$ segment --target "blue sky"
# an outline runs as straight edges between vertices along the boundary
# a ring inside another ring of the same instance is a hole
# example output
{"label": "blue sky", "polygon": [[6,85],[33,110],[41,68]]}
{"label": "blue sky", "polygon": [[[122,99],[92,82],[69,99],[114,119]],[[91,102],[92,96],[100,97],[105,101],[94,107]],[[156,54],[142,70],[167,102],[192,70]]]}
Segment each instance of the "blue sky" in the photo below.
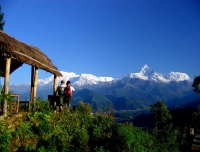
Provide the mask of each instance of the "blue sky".
{"label": "blue sky", "polygon": [[[200,1],[198,0],[110,0],[15,0],[1,0],[0,4],[4,13],[5,25],[3,31],[23,42],[37,47],[47,55],[51,59],[53,64],[57,66],[60,71],[73,72],[77,74],[86,73],[93,74],[97,76],[110,76],[116,78],[123,76],[129,73],[139,72],[142,67],[146,64],[153,70],[160,73],[168,74],[172,71],[187,73],[191,79],[200,74]],[[25,64],[10,75],[10,84],[17,83],[30,82],[31,67]],[[47,71],[39,70],[39,78],[45,78],[51,76]]]}

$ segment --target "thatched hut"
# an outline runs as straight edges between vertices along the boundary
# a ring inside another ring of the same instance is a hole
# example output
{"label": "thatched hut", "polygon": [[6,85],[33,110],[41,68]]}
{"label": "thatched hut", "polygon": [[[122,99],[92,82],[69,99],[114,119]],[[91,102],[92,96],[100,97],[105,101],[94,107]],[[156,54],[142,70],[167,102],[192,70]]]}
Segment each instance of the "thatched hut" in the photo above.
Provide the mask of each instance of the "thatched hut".
{"label": "thatched hut", "polygon": [[[62,74],[58,71],[57,67],[53,65],[50,59],[41,51],[37,48],[33,46],[28,45],[16,39],[2,31],[0,31],[0,76],[4,77],[4,90],[5,94],[8,94],[9,90],[9,78],[10,74],[16,70],[18,68],[24,63],[31,65],[32,67],[30,71],[31,73],[31,84],[30,103],[36,96],[36,90],[38,78],[38,69],[42,69],[51,73],[54,74],[54,83],[53,90],[55,93],[56,85],[56,80],[57,76],[62,76]],[[7,105],[6,101],[4,101],[3,110],[3,115],[7,115]]]}

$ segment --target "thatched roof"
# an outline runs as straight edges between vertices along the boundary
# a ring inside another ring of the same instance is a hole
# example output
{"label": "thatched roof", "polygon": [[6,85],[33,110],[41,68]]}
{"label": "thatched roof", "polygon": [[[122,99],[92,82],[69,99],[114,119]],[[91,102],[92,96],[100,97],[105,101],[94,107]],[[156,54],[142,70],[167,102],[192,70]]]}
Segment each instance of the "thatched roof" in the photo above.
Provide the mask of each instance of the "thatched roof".
{"label": "thatched roof", "polygon": [[[41,51],[37,48],[33,46],[31,46],[17,40],[4,32],[0,31],[0,62],[1,60],[0,69],[0,75],[3,76],[4,76],[5,66],[5,57],[9,56],[12,58],[11,65],[11,73],[21,66],[24,63],[34,66],[49,72],[56,75],[57,76],[62,76],[62,75],[59,71],[56,66],[54,66],[49,58]],[[3,75],[2,73],[3,71]]]}

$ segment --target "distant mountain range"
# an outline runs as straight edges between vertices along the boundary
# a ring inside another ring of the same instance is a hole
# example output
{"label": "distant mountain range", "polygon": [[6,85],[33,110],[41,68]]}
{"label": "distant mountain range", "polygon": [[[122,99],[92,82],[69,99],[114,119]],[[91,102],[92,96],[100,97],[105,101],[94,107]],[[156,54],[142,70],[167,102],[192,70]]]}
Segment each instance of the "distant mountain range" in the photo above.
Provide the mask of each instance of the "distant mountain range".
{"label": "distant mountain range", "polygon": [[[162,74],[155,72],[148,67],[148,65],[144,65],[144,66],[139,73],[131,73],[124,76],[120,78],[104,77],[98,77],[94,75],[90,74],[84,74],[78,75],[72,72],[68,72],[60,71],[62,73],[63,77],[58,77],[58,84],[61,80],[65,80],[65,82],[69,80],[71,81],[73,86],[83,86],[83,88],[88,85],[97,85],[103,83],[111,82],[115,82],[120,80],[124,80],[132,78],[136,78],[144,80],[152,81],[157,82],[163,82],[168,83],[174,81],[178,82],[183,81],[189,81],[190,79],[188,75],[184,73],[176,72],[172,72],[169,74]],[[41,86],[49,85],[53,85],[53,77],[55,76],[51,75],[53,76],[43,79],[39,79],[38,81],[38,85]],[[30,81],[29,83],[21,84],[13,84],[17,86],[20,85],[30,85]]]}
{"label": "distant mountain range", "polygon": [[[78,75],[72,72],[70,73],[62,71],[63,77],[58,77],[58,85],[61,80],[70,80],[72,85],[76,90],[74,94],[74,104],[76,104],[81,100],[88,103],[92,104],[94,110],[100,109],[105,110],[108,105],[116,110],[145,110],[149,108],[149,105],[154,103],[161,99],[169,106],[180,105],[200,99],[200,96],[193,92],[191,85],[192,81],[187,74],[178,72],[172,72],[168,75],[155,72],[146,65],[143,66],[140,72],[136,73],[131,73],[124,76],[120,78],[104,77],[98,77],[94,75],[90,74],[84,74]],[[37,96],[47,100],[47,94],[53,94],[53,76],[43,79],[38,79]],[[10,89],[14,91],[14,93],[19,93],[22,99],[28,100],[29,98],[30,82],[25,84],[15,84],[10,86]]]}

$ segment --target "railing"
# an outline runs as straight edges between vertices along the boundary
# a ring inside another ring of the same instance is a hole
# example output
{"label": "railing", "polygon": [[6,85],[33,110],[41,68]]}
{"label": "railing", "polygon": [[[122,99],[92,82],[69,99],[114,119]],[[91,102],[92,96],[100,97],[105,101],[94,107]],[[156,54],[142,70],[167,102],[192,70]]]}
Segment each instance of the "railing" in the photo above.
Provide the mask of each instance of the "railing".
{"label": "railing", "polygon": [[30,101],[19,101],[20,104],[24,104],[24,110],[27,111],[28,111],[29,107]]}
{"label": "railing", "polygon": [[16,114],[18,112],[19,108],[19,101],[20,95],[18,94],[14,94],[10,95],[13,97],[17,97],[17,106],[15,102],[11,104],[13,105],[10,105],[14,107],[11,107],[10,111],[12,112],[13,110]]}
{"label": "railing", "polygon": [[13,113],[18,113],[20,104],[24,104],[24,110],[27,111],[28,111],[29,106],[30,102],[28,101],[24,101],[20,100],[20,95],[18,94],[14,94],[10,95],[13,97],[17,97],[17,103],[16,101],[11,103],[11,105],[10,112]]}

